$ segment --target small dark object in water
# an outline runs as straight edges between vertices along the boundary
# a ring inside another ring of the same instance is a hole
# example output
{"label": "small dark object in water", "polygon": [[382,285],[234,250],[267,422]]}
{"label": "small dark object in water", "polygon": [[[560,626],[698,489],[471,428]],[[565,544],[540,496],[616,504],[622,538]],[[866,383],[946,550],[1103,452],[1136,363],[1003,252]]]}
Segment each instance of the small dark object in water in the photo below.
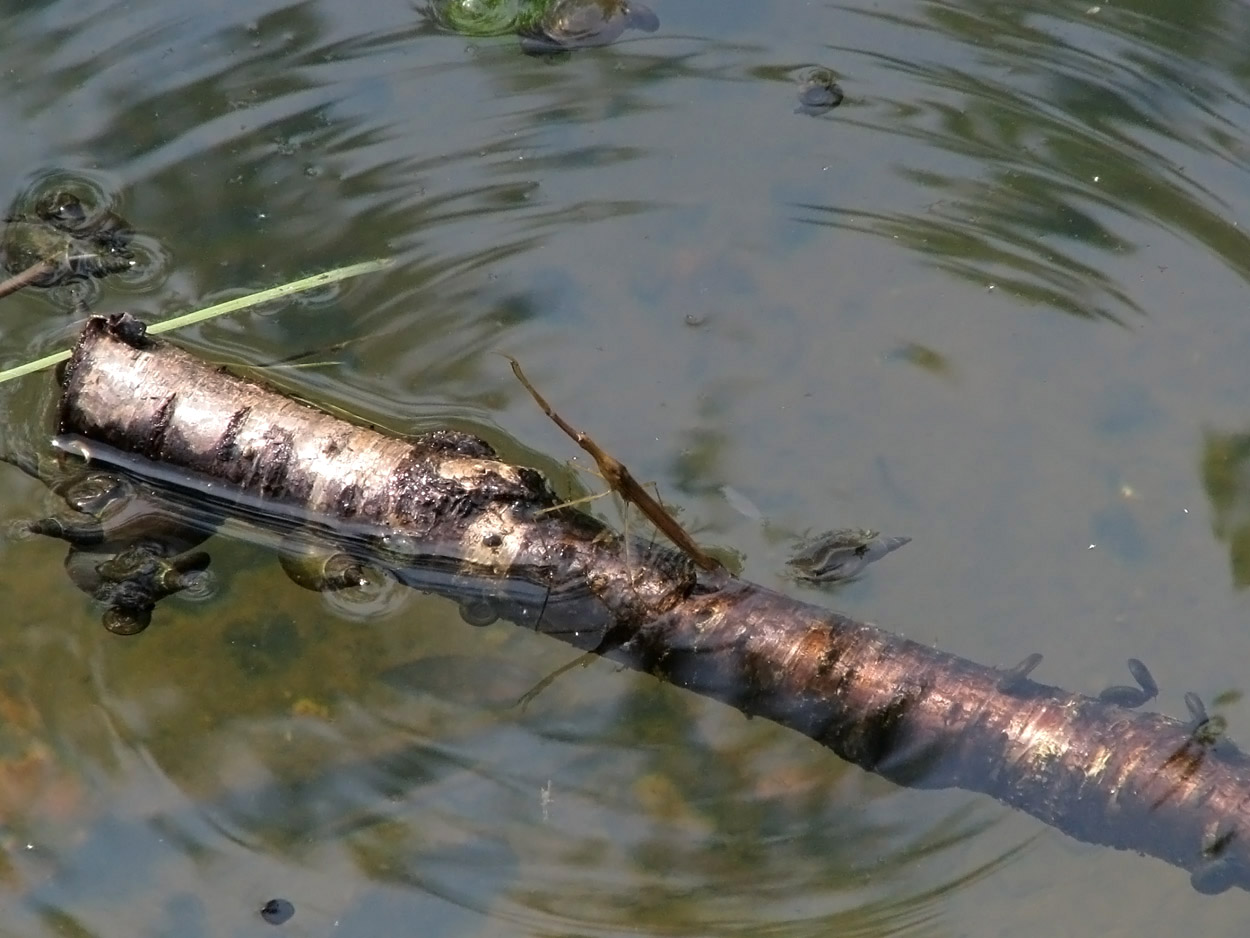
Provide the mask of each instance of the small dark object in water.
{"label": "small dark object in water", "polygon": [[36,216],[63,231],[73,231],[85,228],[88,220],[86,211],[80,199],[74,194],[64,191],[54,191],[38,199],[34,209]]}
{"label": "small dark object in water", "polygon": [[795,572],[797,578],[811,582],[830,583],[853,579],[870,563],[911,542],[909,537],[882,537],[875,531],[849,528],[828,531],[800,543],[795,553],[787,563]]}
{"label": "small dark object in water", "polygon": [[499,617],[493,604],[485,598],[465,599],[459,603],[459,612],[463,621],[470,625],[477,627],[484,627],[493,624]]}
{"label": "small dark object in water", "polygon": [[1130,657],[1127,661],[1128,669],[1140,686],[1151,697],[1157,696],[1159,688],[1149,669],[1138,659]]}
{"label": "small dark object in water", "polygon": [[41,264],[42,272],[30,281],[31,285],[45,287],[106,275],[128,269],[133,265],[133,255],[128,246],[134,233],[127,223],[110,210],[91,215],[77,196],[69,192],[57,191],[41,197],[29,212],[18,210],[5,219],[6,223],[0,235],[0,263],[9,274],[19,274]]}
{"label": "small dark object in water", "polygon": [[1226,853],[1236,837],[1236,826],[1231,820],[1225,819],[1207,832],[1203,839],[1201,861],[1191,872],[1191,884],[1198,892],[1209,895],[1220,894],[1235,885],[1237,880],[1237,863]]}
{"label": "small dark object in water", "polygon": [[293,917],[295,910],[293,904],[289,901],[278,897],[267,901],[261,908],[259,914],[264,921],[272,925],[282,925]]}
{"label": "small dark object in water", "polygon": [[161,599],[195,586],[201,573],[209,567],[209,555],[201,551],[190,551],[172,556],[167,556],[165,544],[155,543],[135,545],[99,563],[88,553],[83,564],[77,566],[94,569],[99,581],[75,577],[76,570],[70,563],[76,555],[67,558],[67,569],[80,587],[108,605],[102,619],[107,630],[120,635],[135,635],[150,625],[152,608]]}
{"label": "small dark object in water", "polygon": [[[185,517],[177,516],[116,474],[91,469],[70,473],[52,485],[72,513],[25,522],[24,527],[29,532],[64,540],[71,546],[65,562],[68,575],[80,589],[107,606],[102,620],[110,632],[133,636],[148,626],[155,603],[166,597],[201,584],[210,559],[206,553],[194,549],[208,537],[207,532],[196,528]],[[72,451],[73,441],[64,442],[65,451]],[[87,450],[78,454],[89,459]]]}
{"label": "small dark object in water", "polygon": [[795,112],[815,116],[823,114],[839,105],[844,100],[844,95],[831,70],[821,67],[816,67],[806,72],[800,79],[798,90],[799,106]]}
{"label": "small dark object in water", "polygon": [[1190,725],[1191,741],[1203,747],[1216,746],[1222,741],[1227,728],[1227,722],[1223,716],[1209,714],[1202,700],[1195,692],[1185,692],[1184,701],[1191,718]]}
{"label": "small dark object in water", "polygon": [[1127,661],[1129,671],[1140,686],[1116,685],[1110,686],[1100,693],[1099,700],[1129,709],[1138,707],[1158,695],[1158,686],[1147,667],[1139,659],[1131,658]]}
{"label": "small dark object in water", "polygon": [[520,32],[521,47],[526,54],[541,55],[579,48],[608,45],[616,40],[627,27],[653,33],[659,26],[658,16],[645,5],[624,0],[554,0],[536,24]]}
{"label": "small dark object in water", "polygon": [[135,348],[145,348],[150,344],[147,339],[147,327],[145,322],[133,316],[122,316],[116,320],[117,335]]}
{"label": "small dark object in water", "polygon": [[279,562],[289,579],[301,587],[316,592],[332,591],[362,587],[367,581],[367,574],[363,566],[346,553],[323,546],[316,545],[299,537],[287,536],[279,553]]}

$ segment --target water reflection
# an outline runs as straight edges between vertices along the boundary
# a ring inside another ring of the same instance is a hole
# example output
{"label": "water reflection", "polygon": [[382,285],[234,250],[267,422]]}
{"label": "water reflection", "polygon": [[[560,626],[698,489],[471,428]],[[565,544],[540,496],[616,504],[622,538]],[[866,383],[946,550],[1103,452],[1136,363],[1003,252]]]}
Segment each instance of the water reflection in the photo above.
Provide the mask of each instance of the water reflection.
{"label": "water reflection", "polygon": [[[237,686],[253,702],[220,727],[195,719],[199,765],[187,763],[175,738],[146,729],[155,700],[127,702],[134,675],[120,672],[102,695],[110,706],[123,762],[143,752],[142,797],[112,798],[113,807],[55,848],[56,879],[25,885],[21,908],[89,919],[106,934],[160,885],[225,922],[256,914],[267,894],[281,893],[299,909],[295,920],[378,922],[367,910],[379,902],[430,917],[430,930],[463,934],[465,911],[538,933],[612,933],[628,927],[671,934],[748,933],[777,926],[796,933],[925,934],[939,917],[944,895],[1001,867],[1019,848],[977,866],[951,869],[949,852],[991,823],[978,811],[958,808],[937,819],[912,817],[887,785],[862,790],[855,770],[837,768],[816,746],[800,750],[767,726],[712,745],[700,729],[699,702],[640,678],[614,700],[595,689],[612,670],[601,662],[574,687],[538,700],[535,710],[485,720],[475,706],[428,687],[400,696],[369,691],[321,711],[279,712],[280,679]],[[481,658],[440,661],[442,670],[481,683]],[[513,693],[533,676],[505,666],[491,694]],[[309,884],[333,875],[345,886],[310,895]],[[282,665],[297,682],[305,666],[298,658]],[[124,876],[113,859],[119,850],[127,856]],[[60,882],[83,884],[66,894]],[[195,871],[190,881],[169,871]]]}
{"label": "water reflection", "polygon": [[876,67],[905,78],[908,95],[848,104],[842,117],[868,129],[922,143],[925,165],[900,160],[894,171],[908,184],[903,191],[929,190],[933,198],[922,208],[887,210],[862,205],[795,202],[799,222],[879,235],[905,244],[938,269],[986,288],[1001,290],[1031,305],[1129,324],[1145,312],[1128,285],[1108,273],[1108,256],[1134,253],[1146,246],[1154,225],[1204,246],[1243,278],[1250,278],[1250,242],[1228,205],[1203,180],[1227,174],[1228,165],[1199,173],[1195,158],[1202,152],[1241,170],[1250,146],[1243,129],[1250,114],[1244,89],[1231,82],[1233,62],[1244,64],[1244,44],[1231,39],[1221,19],[1226,8],[1218,4],[1165,8],[1146,15],[1113,7],[1001,5],[973,2],[920,4],[913,13],[848,10],[930,38],[921,55],[893,55],[878,49],[855,52]]}
{"label": "water reflection", "polygon": [[[219,358],[277,362],[295,350],[332,350],[321,369],[270,375],[389,426],[494,420],[516,389],[489,350],[568,337],[568,349],[623,341],[639,308],[603,302],[622,268],[623,293],[667,316],[646,339],[645,373],[631,362],[609,377],[623,388],[668,367],[700,371],[695,422],[668,477],[695,494],[720,490],[724,464],[756,444],[742,418],[757,393],[772,424],[791,400],[766,393],[787,372],[881,424],[899,415],[862,373],[830,390],[796,352],[817,346],[786,281],[822,282],[818,250],[797,270],[777,248],[800,248],[791,223],[894,239],[943,273],[1077,315],[1136,325],[1153,309],[1116,262],[1168,231],[1245,277],[1250,254],[1228,202],[1246,183],[1246,42],[1233,4],[1155,4],[1149,12],[1088,4],[1004,6],[974,1],[833,10],[848,30],[844,48],[817,47],[830,33],[816,8],[761,5],[707,15],[669,3],[661,33],[548,64],[523,57],[512,40],[470,42],[430,31],[408,4],[372,8],[314,3],[186,10],[157,5],[16,5],[2,49],[14,88],[0,105],[16,133],[2,159],[12,180],[64,165],[117,193],[153,259],[142,279],[105,281],[100,308],[160,315],[367,256],[396,257],[387,275],[194,330],[183,338]],[[932,934],[945,900],[1018,855],[988,839],[984,815],[889,788],[790,737],[605,665],[572,669],[523,710],[513,703],[570,659],[533,636],[511,645],[509,625],[464,626],[454,605],[418,595],[383,625],[347,620],[280,579],[270,553],[240,544],[213,544],[222,588],[195,606],[177,602],[136,645],[102,633],[98,610],[65,587],[59,547],[1,543],[0,591],[15,598],[1,658],[0,883],[16,933],[253,934],[263,902],[282,895],[298,908],[287,929],[358,931],[482,932],[482,915],[529,935],[619,931]],[[1250,581],[1240,482],[1240,436],[1211,436],[1208,485],[1239,585]],[[6,357],[59,348],[71,327],[19,296],[5,310]],[[817,61],[836,69],[848,100],[816,122],[793,117],[795,70]],[[960,346],[910,334],[880,343],[886,355],[960,385]],[[772,201],[818,130],[839,188]],[[48,429],[33,416],[48,384],[15,389],[5,432],[33,445]],[[1144,534],[1115,513],[1096,520],[1098,533],[1129,558]],[[7,475],[5,517],[31,516],[40,493]],[[861,190],[847,187],[883,140],[894,168]],[[925,510],[931,494],[916,475],[895,502]],[[602,311],[596,325],[558,301],[578,292]],[[797,476],[841,472],[787,450]],[[561,348],[546,354],[550,367],[593,369]],[[777,336],[796,346],[793,359],[767,355]],[[717,172],[744,151],[749,177]]]}
{"label": "water reflection", "polygon": [[[466,61],[452,37],[428,36],[419,58],[412,53],[423,28],[415,9],[374,17],[367,32],[309,4],[257,12],[248,23],[203,17],[164,23],[157,16],[142,37],[93,24],[93,42],[83,42],[73,26],[51,32],[33,15],[25,25],[36,34],[11,61],[16,71],[42,75],[37,98],[19,102],[33,122],[43,109],[74,108],[97,117],[74,125],[72,146],[120,176],[129,212],[170,246],[178,273],[144,278],[148,297],[130,297],[129,309],[153,316],[368,255],[395,255],[397,272],[383,285],[351,285],[352,305],[365,313],[337,322],[333,311],[300,322],[261,313],[204,327],[204,340],[226,354],[288,349],[294,333],[305,344],[328,346],[367,334],[368,344],[337,360],[338,374],[357,373],[346,404],[382,418],[408,416],[430,402],[425,395],[397,393],[414,374],[485,412],[491,397],[473,364],[498,341],[499,325],[523,323],[542,299],[523,290],[489,289],[496,272],[571,226],[609,222],[650,210],[648,199],[623,197],[613,188],[569,199],[552,180],[595,175],[647,155],[646,148],[619,143],[570,147],[545,127],[630,114],[647,108],[646,78],[618,72],[623,58],[576,71],[526,60],[513,44],[484,44],[482,56]],[[475,100],[498,98],[486,137],[460,119]],[[181,67],[171,69],[152,53],[169,41]],[[416,149],[407,142],[413,125],[428,127],[429,141]],[[46,348],[61,338],[46,330],[35,341]],[[629,67],[642,73],[656,65],[654,58]],[[420,337],[414,336],[414,310],[420,310]],[[486,220],[493,222],[490,237],[480,235]]]}

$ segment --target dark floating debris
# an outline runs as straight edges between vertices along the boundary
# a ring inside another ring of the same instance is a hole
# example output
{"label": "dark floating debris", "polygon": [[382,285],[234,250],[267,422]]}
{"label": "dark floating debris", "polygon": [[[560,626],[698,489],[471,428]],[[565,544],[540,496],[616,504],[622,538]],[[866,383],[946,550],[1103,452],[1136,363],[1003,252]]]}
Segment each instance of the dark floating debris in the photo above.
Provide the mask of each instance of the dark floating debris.
{"label": "dark floating debris", "polygon": [[293,904],[286,899],[276,898],[267,901],[261,908],[259,914],[264,921],[272,925],[282,925],[293,917],[295,910]]}
{"label": "dark floating debris", "polygon": [[71,546],[64,565],[73,583],[107,607],[102,618],[106,629],[119,635],[134,635],[148,627],[155,604],[169,595],[203,586],[210,555],[194,549],[208,537],[207,533],[175,515],[116,475],[89,469],[71,473],[53,486],[72,513],[23,522],[27,532],[64,540]]}
{"label": "dark floating debris", "polygon": [[522,25],[518,30],[522,50],[529,55],[546,55],[581,48],[607,45],[617,40],[627,27],[653,33],[660,25],[655,13],[643,4],[621,0],[554,0],[534,23]]}
{"label": "dark floating debris", "polygon": [[1219,822],[1204,835],[1201,851],[1201,860],[1191,873],[1191,883],[1194,889],[1205,895],[1214,895],[1225,891],[1235,885],[1237,880],[1237,865],[1233,857],[1228,856],[1228,851],[1236,836],[1236,827],[1231,820],[1225,819]]}
{"label": "dark floating debris", "polygon": [[1191,718],[1189,724],[1192,742],[1204,747],[1216,746],[1223,741],[1227,728],[1227,721],[1223,716],[1216,714],[1209,714],[1201,698],[1195,692],[1185,692],[1184,701]]}
{"label": "dark floating debris", "polygon": [[91,210],[75,193],[55,189],[39,197],[31,204],[14,206],[7,215],[0,236],[0,264],[11,277],[0,286],[0,297],[25,286],[48,287],[105,276],[130,269],[135,263],[130,245],[134,232],[126,221],[110,210]]}
{"label": "dark floating debris", "polygon": [[838,106],[844,99],[843,91],[837,83],[834,73],[830,69],[822,67],[815,67],[804,72],[800,77],[798,89],[799,106],[796,113],[818,116]]}
{"label": "dark floating debris", "polygon": [[1129,671],[1144,691],[1152,698],[1158,695],[1159,688],[1157,683],[1144,663],[1135,658],[1128,658],[1127,663]]}
{"label": "dark floating debris", "polygon": [[1139,686],[1115,685],[1108,687],[1099,694],[1099,700],[1129,709],[1138,707],[1158,695],[1158,686],[1149,670],[1139,659],[1131,658],[1127,660],[1128,669]]}
{"label": "dark floating debris", "polygon": [[467,624],[477,627],[486,627],[498,620],[499,616],[494,606],[488,599],[483,598],[463,599],[458,606],[460,616]]}
{"label": "dark floating debris", "polygon": [[872,530],[847,528],[828,531],[801,542],[792,556],[787,562],[797,579],[819,583],[836,583],[854,578],[868,565],[910,542],[910,537],[884,537]]}

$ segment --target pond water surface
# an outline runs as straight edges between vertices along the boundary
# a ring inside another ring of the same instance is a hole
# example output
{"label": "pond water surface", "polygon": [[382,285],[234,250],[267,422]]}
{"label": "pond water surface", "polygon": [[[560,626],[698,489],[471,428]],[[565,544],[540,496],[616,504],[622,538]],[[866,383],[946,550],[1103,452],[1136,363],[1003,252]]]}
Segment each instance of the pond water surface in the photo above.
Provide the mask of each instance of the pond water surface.
{"label": "pond water surface", "polygon": [[[214,360],[261,365],[311,350],[317,367],[268,369],[286,387],[400,432],[454,421],[579,494],[599,485],[567,466],[577,449],[536,408],[495,351],[516,355],[546,396],[672,502],[702,543],[735,553],[745,576],[991,665],[1044,653],[1038,679],[1087,693],[1127,680],[1126,657],[1144,658],[1163,688],[1153,707],[1183,718],[1185,691],[1216,701],[1235,739],[1250,741],[1250,367],[1250,6],[1230,0],[827,3],[655,0],[660,30],[566,57],[527,58],[511,38],[472,40],[434,30],[408,2],[60,2],[0,4],[0,169],[8,200],[62,178],[107,194],[139,231],[140,265],[91,289],[93,307],[155,318],[371,256],[396,259],[384,273],[182,331],[177,340]],[[600,661],[565,673],[523,708],[515,700],[575,656],[567,646],[502,623],[474,630],[444,600],[412,594],[373,610],[345,609],[291,584],[264,550],[216,538],[211,595],[164,603],[146,633],[123,639],[100,628],[100,610],[65,580],[61,544],[9,536],[0,546],[0,904],[5,935],[228,936],[270,933],[258,910],[277,897],[293,904],[289,935],[569,935],[1162,936],[1241,933],[1250,919],[1247,894],[1198,895],[1183,872],[1154,860],[1082,845],[977,795],[902,790],[781,729]],[[784,562],[801,534],[851,524],[915,539],[836,593],[787,581]],[[64,347],[78,327],[70,288],[2,298],[2,368]],[[3,386],[5,448],[47,446],[52,380],[48,372]],[[0,516],[7,524],[48,512],[54,500],[38,483],[2,466]],[[835,71],[846,100],[824,115],[797,114],[797,76],[816,64]],[[620,511],[606,498],[590,507],[620,526]]]}

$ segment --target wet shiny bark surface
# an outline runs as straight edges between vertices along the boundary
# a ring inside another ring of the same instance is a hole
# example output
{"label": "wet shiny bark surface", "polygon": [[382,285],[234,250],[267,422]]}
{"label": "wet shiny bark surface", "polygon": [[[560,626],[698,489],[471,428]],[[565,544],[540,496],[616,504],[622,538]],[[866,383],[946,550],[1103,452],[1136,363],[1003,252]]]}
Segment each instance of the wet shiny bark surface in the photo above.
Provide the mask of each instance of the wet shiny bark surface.
{"label": "wet shiny bark surface", "polygon": [[497,616],[546,634],[803,733],[855,764],[907,786],[982,791],[1079,839],[1159,856],[1191,872],[1194,888],[1211,895],[1236,886],[1249,890],[1250,760],[1225,738],[1196,695],[1189,696],[1190,724],[1127,711],[1156,695],[1159,688],[1142,661],[1128,662],[1139,688],[1113,687],[1094,700],[1030,681],[1040,654],[1004,673],[760,588],[717,567],[695,580],[693,559],[664,551],[631,564],[626,543],[589,517],[560,503],[535,470],[500,463],[485,442],[443,431],[402,439],[351,424],[209,364],[146,334],[139,320],[124,316],[90,319],[65,370],[57,426],[88,465],[111,467],[198,511],[201,499],[250,526],[291,533],[284,515],[302,515],[311,536],[358,568],[377,567],[403,584],[459,599],[486,599]]}

